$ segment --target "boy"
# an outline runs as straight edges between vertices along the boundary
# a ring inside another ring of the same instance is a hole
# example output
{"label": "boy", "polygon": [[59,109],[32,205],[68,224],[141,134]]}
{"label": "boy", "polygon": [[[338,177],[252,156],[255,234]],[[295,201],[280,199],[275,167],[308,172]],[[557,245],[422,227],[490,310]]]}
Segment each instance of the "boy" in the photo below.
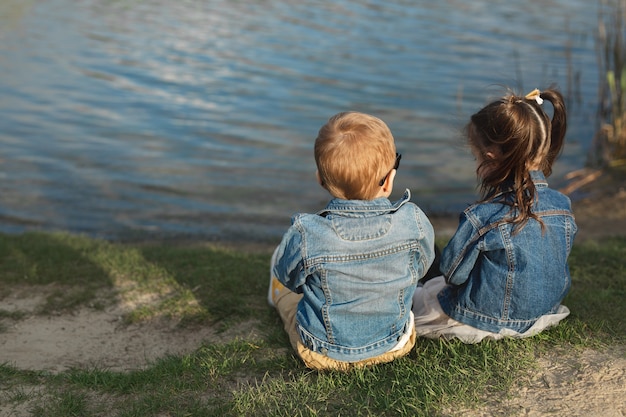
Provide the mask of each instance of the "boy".
{"label": "boy", "polygon": [[324,210],[314,214],[298,214],[293,217],[292,223],[272,257],[271,277],[268,302],[277,309],[293,347],[306,366],[313,369],[333,369],[342,370],[391,361],[408,353],[414,346],[416,337],[411,309],[412,297],[419,279],[426,273],[434,258],[434,232],[431,224],[421,209],[409,201],[411,192],[407,189],[402,199],[392,204],[389,200],[401,155],[397,154],[392,134],[384,122],[376,117],[356,112],[344,112],[333,116],[319,131],[314,150],[317,169],[317,180],[333,197]]}

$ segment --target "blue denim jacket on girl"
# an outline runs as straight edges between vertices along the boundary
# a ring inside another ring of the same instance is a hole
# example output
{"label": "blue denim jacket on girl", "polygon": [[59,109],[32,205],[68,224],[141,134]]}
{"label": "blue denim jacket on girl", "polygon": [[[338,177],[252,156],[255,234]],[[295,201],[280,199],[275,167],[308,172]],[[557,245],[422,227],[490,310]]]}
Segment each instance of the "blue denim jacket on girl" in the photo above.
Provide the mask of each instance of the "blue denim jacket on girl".
{"label": "blue denim jacket on girl", "polygon": [[455,320],[483,330],[497,333],[505,327],[521,333],[530,328],[541,315],[554,313],[569,290],[571,282],[567,261],[577,230],[569,198],[555,190],[550,189],[542,172],[531,170],[531,177],[535,185],[537,200],[531,210],[541,218],[545,225],[545,232],[542,233],[541,224],[532,218],[516,235],[512,234],[512,224],[504,222],[510,215],[510,206],[497,201],[507,197],[506,193],[494,197],[490,202],[474,204],[462,213],[457,231],[442,253],[441,270],[450,286],[445,287],[437,296],[444,312]]}
{"label": "blue denim jacket on girl", "polygon": [[353,362],[377,356],[392,349],[409,326],[412,297],[418,281],[427,271],[434,259],[434,234],[432,225],[420,208],[409,201],[411,192],[407,189],[402,199],[392,204],[387,198],[379,198],[372,201],[332,199],[325,209],[315,214],[301,214],[295,215],[277,250],[276,261],[273,273],[291,291],[304,294],[298,306],[296,319],[301,340],[310,350],[340,361]]}

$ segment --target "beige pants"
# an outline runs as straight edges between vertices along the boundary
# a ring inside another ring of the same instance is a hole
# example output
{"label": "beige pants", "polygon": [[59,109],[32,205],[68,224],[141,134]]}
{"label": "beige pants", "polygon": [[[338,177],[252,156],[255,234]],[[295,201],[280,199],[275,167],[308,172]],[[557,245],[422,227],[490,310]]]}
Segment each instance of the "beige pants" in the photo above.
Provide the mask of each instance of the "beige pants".
{"label": "beige pants", "polygon": [[291,291],[286,288],[282,288],[274,299],[275,306],[284,324],[284,327],[289,337],[291,344],[298,355],[303,361],[307,367],[317,370],[336,370],[345,371],[355,368],[359,368],[376,364],[390,362],[397,358],[407,355],[415,345],[416,339],[416,333],[414,329],[408,342],[400,349],[384,353],[378,356],[356,362],[344,362],[333,359],[315,352],[307,348],[301,341],[297,329],[296,318],[297,306],[302,296]]}

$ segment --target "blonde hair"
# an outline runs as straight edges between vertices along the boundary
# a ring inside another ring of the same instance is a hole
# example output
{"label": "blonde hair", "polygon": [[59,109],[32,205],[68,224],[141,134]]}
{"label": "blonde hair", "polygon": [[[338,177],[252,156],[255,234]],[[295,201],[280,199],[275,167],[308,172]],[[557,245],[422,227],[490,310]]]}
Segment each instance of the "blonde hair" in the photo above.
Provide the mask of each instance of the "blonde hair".
{"label": "blonde hair", "polygon": [[394,139],[387,125],[381,119],[363,113],[353,112],[342,112],[331,117],[326,124],[321,127],[315,142],[314,153],[319,176],[323,186],[335,197],[345,199],[370,200],[376,196],[380,188],[379,182],[393,169],[396,153]]}

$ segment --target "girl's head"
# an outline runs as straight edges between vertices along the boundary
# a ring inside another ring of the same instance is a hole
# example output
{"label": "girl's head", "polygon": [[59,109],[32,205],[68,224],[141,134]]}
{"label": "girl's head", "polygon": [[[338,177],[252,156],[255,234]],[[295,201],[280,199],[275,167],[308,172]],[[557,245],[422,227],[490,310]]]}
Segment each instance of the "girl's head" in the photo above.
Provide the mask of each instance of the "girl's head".
{"label": "girl's head", "polygon": [[393,183],[394,165],[396,158],[396,151],[394,139],[387,125],[381,119],[363,113],[353,112],[343,112],[332,117],[319,131],[314,150],[319,180],[326,189],[335,197],[346,199],[368,200],[378,197],[383,183],[386,188]]}
{"label": "girl's head", "polygon": [[[530,210],[535,198],[535,188],[530,176],[530,170],[541,170],[547,176],[551,175],[553,163],[562,150],[566,129],[566,111],[563,97],[557,90],[549,89],[543,92],[536,90],[523,97],[511,94],[491,103],[472,116],[466,128],[466,132],[469,144],[478,162],[477,173],[481,182],[482,199],[486,200],[498,193],[510,190],[514,192],[515,201],[511,202],[518,210],[513,222],[522,226],[531,218],[536,218]],[[551,120],[542,107],[544,100],[550,101],[554,110]]]}

